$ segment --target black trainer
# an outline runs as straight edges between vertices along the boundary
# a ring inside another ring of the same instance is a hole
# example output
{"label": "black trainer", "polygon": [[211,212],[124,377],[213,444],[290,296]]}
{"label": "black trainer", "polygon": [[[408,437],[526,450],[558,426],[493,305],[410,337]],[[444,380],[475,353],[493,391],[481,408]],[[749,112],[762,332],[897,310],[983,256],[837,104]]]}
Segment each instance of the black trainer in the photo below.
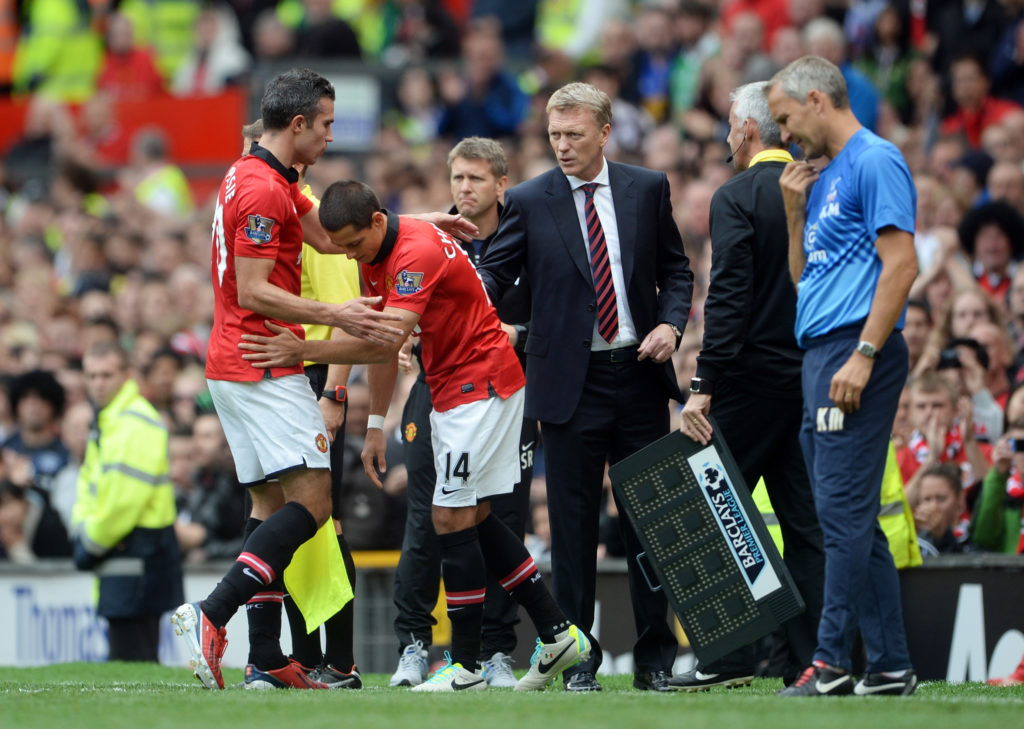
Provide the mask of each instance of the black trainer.
{"label": "black trainer", "polygon": [[829,665],[822,661],[814,661],[793,684],[778,691],[777,696],[819,696],[848,695],[853,693],[853,683],[852,676],[843,669]]}
{"label": "black trainer", "polygon": [[915,672],[911,669],[907,669],[894,675],[889,673],[869,673],[864,676],[855,684],[853,693],[857,695],[894,695],[907,696],[913,693],[916,689],[918,682]]}
{"label": "black trainer", "polygon": [[672,678],[671,673],[663,670],[655,671],[643,671],[634,673],[633,688],[644,691],[651,690],[661,692],[667,692],[672,690],[668,683]]}
{"label": "black trainer", "polygon": [[750,685],[754,676],[750,671],[742,671],[715,673],[706,673],[696,668],[669,679],[667,683],[670,690],[690,692],[706,691],[713,687],[722,686],[730,688]]}
{"label": "black trainer", "polygon": [[597,680],[595,676],[592,672],[584,671],[579,671],[564,682],[564,690],[572,692],[593,692],[602,690],[601,684]]}
{"label": "black trainer", "polygon": [[342,672],[332,664],[326,663],[316,670],[316,679],[325,684],[332,689],[342,688],[353,689],[362,689],[362,684],[361,677],[355,665],[354,664],[349,672]]}

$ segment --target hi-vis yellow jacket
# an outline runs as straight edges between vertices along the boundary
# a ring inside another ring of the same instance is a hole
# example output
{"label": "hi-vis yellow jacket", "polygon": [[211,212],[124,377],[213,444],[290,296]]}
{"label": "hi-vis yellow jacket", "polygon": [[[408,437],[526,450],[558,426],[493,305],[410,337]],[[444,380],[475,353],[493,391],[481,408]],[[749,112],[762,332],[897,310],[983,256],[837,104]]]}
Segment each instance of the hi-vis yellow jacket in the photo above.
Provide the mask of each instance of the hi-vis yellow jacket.
{"label": "hi-vis yellow jacket", "polygon": [[99,412],[91,432],[79,478],[77,498],[72,517],[75,546],[75,564],[81,569],[93,569],[99,577],[99,614],[108,617],[137,617],[159,614],[183,601],[181,557],[173,529],[176,513],[173,490],[168,471],[168,432],[157,411],[141,396],[136,382],[129,380],[106,407]]}

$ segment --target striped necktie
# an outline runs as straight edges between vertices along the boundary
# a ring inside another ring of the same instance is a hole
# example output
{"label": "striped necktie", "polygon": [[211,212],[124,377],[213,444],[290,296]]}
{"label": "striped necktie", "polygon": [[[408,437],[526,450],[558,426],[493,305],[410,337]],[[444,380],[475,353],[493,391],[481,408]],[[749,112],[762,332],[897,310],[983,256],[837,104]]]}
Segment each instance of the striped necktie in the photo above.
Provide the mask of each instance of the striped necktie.
{"label": "striped necktie", "polygon": [[617,299],[614,287],[606,241],[601,222],[598,216],[593,196],[597,183],[587,183],[582,186],[585,196],[585,215],[587,228],[591,269],[597,301],[598,332],[606,342],[611,343],[618,331]]}

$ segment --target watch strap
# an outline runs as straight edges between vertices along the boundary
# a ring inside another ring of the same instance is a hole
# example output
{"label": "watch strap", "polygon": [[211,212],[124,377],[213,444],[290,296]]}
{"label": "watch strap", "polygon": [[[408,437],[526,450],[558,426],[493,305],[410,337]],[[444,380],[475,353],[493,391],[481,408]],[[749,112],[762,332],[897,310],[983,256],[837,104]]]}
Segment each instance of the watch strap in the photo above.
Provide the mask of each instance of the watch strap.
{"label": "watch strap", "polygon": [[708,379],[699,377],[691,378],[689,392],[695,394],[713,395],[714,387],[712,381]]}
{"label": "watch strap", "polygon": [[347,387],[343,385],[339,385],[333,388],[325,388],[322,397],[340,403],[345,403],[347,400]]}

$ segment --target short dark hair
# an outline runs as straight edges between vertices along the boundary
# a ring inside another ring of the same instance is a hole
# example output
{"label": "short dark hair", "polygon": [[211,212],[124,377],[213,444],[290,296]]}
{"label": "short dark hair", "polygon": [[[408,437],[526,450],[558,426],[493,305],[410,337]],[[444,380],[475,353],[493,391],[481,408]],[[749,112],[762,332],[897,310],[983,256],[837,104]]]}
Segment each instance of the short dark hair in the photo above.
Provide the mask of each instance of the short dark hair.
{"label": "short dark hair", "polygon": [[335,97],[334,87],[326,78],[309,69],[292,69],[277,76],[268,83],[261,101],[261,116],[266,130],[281,130],[287,128],[294,117],[301,115],[311,121],[318,114],[321,99],[328,98],[333,101]]}
{"label": "short dark hair", "polygon": [[912,298],[907,301],[907,308],[917,308],[924,312],[927,321],[930,325],[934,324],[930,305],[926,299],[918,298]]}
{"label": "short dark hair", "polygon": [[336,232],[350,225],[363,230],[371,225],[373,214],[381,210],[380,201],[372,189],[364,183],[354,180],[341,180],[333,183],[326,188],[322,197],[319,212],[319,220],[324,229],[330,232]]}
{"label": "short dark hair", "polygon": [[59,175],[65,179],[75,190],[83,194],[91,194],[99,190],[101,185],[98,174],[90,168],[84,165],[73,161],[67,160],[60,164]]}
{"label": "short dark hair", "polygon": [[932,476],[940,478],[944,480],[949,484],[955,495],[959,496],[963,489],[959,467],[950,463],[941,463],[925,467],[921,474],[921,478]]}
{"label": "short dark hair", "polygon": [[966,50],[955,54],[949,63],[949,67],[963,63],[971,63],[976,66],[978,70],[987,80],[991,80],[991,75],[988,70],[987,62],[984,56],[976,51]]}
{"label": "short dark hair", "polygon": [[181,354],[169,346],[162,346],[154,352],[146,363],[142,367],[142,372],[143,376],[148,377],[157,361],[164,359],[169,359],[174,362],[178,370],[182,369],[184,365],[184,359]]}
{"label": "short dark hair", "polygon": [[168,152],[168,140],[165,134],[161,129],[153,127],[146,127],[138,132],[133,140],[135,149],[147,160],[151,161],[165,158]]}
{"label": "short dark hair", "polygon": [[107,315],[100,315],[87,319],[83,324],[84,327],[99,327],[108,329],[113,335],[115,339],[120,337],[120,328],[116,321],[111,317]]}

